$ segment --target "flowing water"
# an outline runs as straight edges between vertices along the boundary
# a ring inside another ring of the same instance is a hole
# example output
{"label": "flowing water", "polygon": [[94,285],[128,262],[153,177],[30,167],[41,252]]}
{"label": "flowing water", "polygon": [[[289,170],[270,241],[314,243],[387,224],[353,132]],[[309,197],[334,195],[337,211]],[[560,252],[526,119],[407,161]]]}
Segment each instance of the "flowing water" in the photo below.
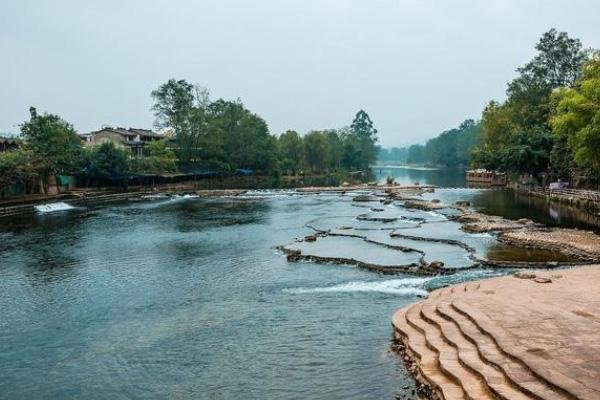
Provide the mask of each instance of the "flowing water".
{"label": "flowing water", "polygon": [[[350,195],[294,195],[280,191],[264,191],[240,197],[205,199],[180,197],[90,209],[79,209],[0,220],[0,399],[73,398],[110,399],[335,399],[392,398],[409,393],[414,385],[397,356],[390,352],[391,316],[395,310],[427,294],[429,290],[460,281],[506,273],[498,270],[467,269],[445,277],[420,277],[406,274],[382,275],[350,265],[304,261],[291,263],[275,246],[288,245],[323,256],[349,256],[369,262],[392,265],[413,262],[424,254],[425,260],[442,259],[448,266],[469,267],[469,253],[459,246],[389,236],[394,233],[461,240],[475,249],[477,256],[547,259],[557,255],[549,253],[531,254],[498,244],[491,235],[468,235],[441,214],[407,210],[397,203],[384,206],[377,202],[357,205]],[[484,191],[445,189],[433,194],[446,201],[467,196],[473,200]],[[298,238],[315,232],[312,228],[333,230],[342,235],[320,238],[315,242],[294,242]],[[389,245],[411,248],[406,253]]]}
{"label": "flowing water", "polygon": [[428,169],[398,166],[380,166],[373,168],[373,172],[379,182],[384,182],[388,176],[393,177],[398,184],[410,185],[416,182],[447,188],[453,188],[458,190],[447,190],[442,194],[429,194],[424,197],[429,199],[438,198],[451,203],[458,200],[470,200],[475,209],[485,213],[502,216],[511,219],[528,218],[549,226],[585,229],[600,233],[600,215],[595,215],[582,210],[542,199],[537,197],[531,197],[517,193],[512,190],[499,188],[491,190],[473,189],[465,189],[465,171],[458,169]]}

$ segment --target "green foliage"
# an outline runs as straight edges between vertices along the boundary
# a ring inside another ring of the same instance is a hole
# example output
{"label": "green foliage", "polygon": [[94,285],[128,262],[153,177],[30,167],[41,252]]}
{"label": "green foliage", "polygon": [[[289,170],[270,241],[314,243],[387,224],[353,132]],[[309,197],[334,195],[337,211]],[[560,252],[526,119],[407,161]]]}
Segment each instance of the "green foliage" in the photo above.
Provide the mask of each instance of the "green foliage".
{"label": "green foliage", "polygon": [[404,164],[407,162],[408,152],[408,147],[397,148],[399,147],[393,147],[391,148],[380,148],[378,153],[377,160],[378,163],[387,164],[385,163],[394,164]]}
{"label": "green foliage", "polygon": [[220,99],[210,103],[207,91],[182,80],[170,80],[151,93],[155,103],[152,109],[155,113],[157,126],[172,129],[176,143],[175,150],[180,168],[186,170],[213,169],[232,171],[238,168],[248,168],[260,171],[272,171],[278,168],[276,148],[276,139],[270,134],[265,121],[245,108],[241,101],[228,101]]}
{"label": "green foliage", "polygon": [[86,151],[83,173],[96,184],[106,184],[111,185],[117,183],[123,184],[125,187],[130,171],[128,157],[128,153],[124,150],[118,148],[111,142],[107,142]]}
{"label": "green foliage", "polygon": [[446,166],[451,167],[468,165],[471,160],[471,155],[474,148],[482,142],[481,131],[481,125],[473,120],[469,119],[462,122],[459,127],[451,129],[442,133],[436,137],[427,141],[426,145],[413,145],[407,148],[398,149],[394,149],[389,153],[396,159],[402,159],[408,164]]}
{"label": "green foliage", "polygon": [[36,170],[32,162],[33,157],[30,151],[23,148],[19,148],[17,149],[0,153],[0,189],[1,189],[14,184],[26,182],[27,180],[36,176]]}
{"label": "green foliage", "polygon": [[554,28],[544,33],[534,48],[539,52],[532,60],[523,67],[516,69],[521,74],[509,86],[509,96],[512,92],[514,86],[519,84],[523,80],[533,82],[538,86],[553,88],[570,86],[574,84],[581,74],[581,68],[588,58],[589,52],[583,49],[580,39],[570,38],[566,32],[559,32]]}
{"label": "green foliage", "polygon": [[355,154],[347,160],[352,160],[350,163],[359,168],[365,170],[376,161],[378,149],[376,145],[377,139],[377,130],[373,127],[373,123],[369,116],[364,110],[359,110],[350,126],[350,133],[346,134],[346,140],[352,144],[347,148]]}
{"label": "green foliage", "polygon": [[277,143],[277,150],[279,154],[281,169],[285,172],[296,174],[303,169],[304,154],[303,141],[299,134],[294,131],[289,130],[279,136]]}
{"label": "green foliage", "polygon": [[480,125],[474,121],[469,119],[464,121],[458,128],[452,129],[444,132],[437,137],[429,140],[426,145],[424,151],[427,163],[440,166],[449,166],[468,165],[470,162],[472,149],[480,142]]}
{"label": "green foliage", "polygon": [[131,161],[131,169],[138,173],[151,173],[155,174],[166,173],[173,173],[177,171],[177,167],[176,162],[177,160],[175,152],[170,148],[169,148],[166,140],[158,140],[146,144],[145,148],[146,156],[133,158]]}
{"label": "green foliage", "polygon": [[575,162],[578,166],[591,169],[600,174],[600,59],[597,55],[589,61],[583,69],[583,75],[573,88],[565,89],[555,92],[553,96],[556,105],[550,122],[556,140],[568,154],[572,154]]}
{"label": "green foliage", "polygon": [[[240,101],[231,102],[220,99],[208,105],[210,119],[209,136],[212,147],[206,147],[206,157],[219,159],[232,170],[239,168],[247,168],[259,171],[270,171],[277,168],[276,139],[270,135],[267,124],[262,118],[246,109]],[[208,153],[214,148],[217,152]]]}
{"label": "green foliage", "polygon": [[517,129],[516,125],[511,118],[511,109],[505,105],[502,105],[494,101],[490,101],[483,111],[481,123],[483,139],[486,148],[491,151],[496,151],[502,148],[510,139]]}
{"label": "green foliage", "polygon": [[281,169],[289,173],[297,173],[306,169],[315,172],[329,171],[341,168],[366,170],[375,161],[377,153],[377,132],[368,114],[362,110],[357,113],[350,127],[340,130],[312,131],[303,138],[295,132],[289,130],[277,138],[270,134],[267,124],[262,118],[245,108],[241,101],[228,101],[221,99],[211,102],[208,97],[207,92],[183,80],[170,80],[151,93],[156,105],[152,108],[155,114],[157,127],[172,129],[176,144],[175,149],[180,168],[187,170],[209,169],[223,171],[232,171],[241,168],[277,175]]}
{"label": "green foliage", "polygon": [[69,174],[77,171],[81,161],[81,153],[82,149],[80,140],[72,126],[56,115],[48,114],[38,115],[37,111],[34,107],[30,107],[30,120],[21,125],[21,134],[24,141],[24,146],[29,152],[31,159],[31,163],[35,168],[39,175],[45,178],[50,174]]}
{"label": "green foliage", "polygon": [[425,152],[425,146],[421,145],[411,145],[408,149],[407,163],[410,164],[416,164],[414,165],[424,164],[428,161]]}
{"label": "green foliage", "polygon": [[511,137],[510,142],[500,151],[499,166],[501,170],[511,172],[523,172],[535,175],[548,169],[553,142],[551,133],[541,129],[531,132],[520,132]]}
{"label": "green foliage", "polygon": [[319,131],[311,131],[304,138],[304,144],[305,164],[314,172],[324,172],[330,164],[329,155],[330,152],[328,139],[324,133]]}
{"label": "green foliage", "polygon": [[[550,117],[553,110],[560,101],[557,97],[570,97],[562,87],[569,87],[575,83],[582,72],[582,66],[590,54],[583,49],[580,41],[569,37],[566,32],[559,32],[552,29],[543,34],[536,46],[537,55],[523,67],[517,69],[519,76],[508,84],[506,101],[502,104],[493,101],[488,104],[483,112],[482,119],[483,142],[476,149],[473,154],[473,165],[483,167],[519,173],[538,173],[548,169],[563,173],[572,168],[571,148],[574,144],[560,135],[550,135]],[[568,116],[562,120],[558,119],[552,125],[552,129],[556,131],[556,126],[570,124]]]}
{"label": "green foliage", "polygon": [[208,103],[208,92],[204,89],[183,80],[170,80],[151,93],[154,103],[152,109],[156,118],[155,125],[160,128],[171,128],[177,143],[176,150],[177,158],[184,169],[192,168],[199,162],[209,127],[209,118],[206,110]]}

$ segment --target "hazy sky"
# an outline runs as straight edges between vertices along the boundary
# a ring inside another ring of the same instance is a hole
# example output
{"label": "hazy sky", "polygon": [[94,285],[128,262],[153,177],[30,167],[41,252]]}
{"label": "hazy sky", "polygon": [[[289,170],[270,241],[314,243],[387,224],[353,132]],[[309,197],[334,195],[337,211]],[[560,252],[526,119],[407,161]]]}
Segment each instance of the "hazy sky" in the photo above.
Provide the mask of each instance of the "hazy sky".
{"label": "hazy sky", "polygon": [[479,0],[465,1],[401,0],[213,0],[179,1],[77,0],[0,0],[0,131],[18,132],[17,125],[27,118],[29,105],[61,116],[81,131],[97,129],[102,125],[152,127],[150,91],[169,78],[185,79],[209,88],[212,98],[241,99],[247,107],[264,118],[275,134],[291,128],[303,133],[311,129],[342,127],[349,124],[357,110],[366,109],[379,130],[380,142],[386,146],[418,143],[469,118],[478,118],[485,103],[492,98],[503,99],[506,82],[516,75],[514,69],[528,61],[534,53],[533,47],[542,33],[553,26],[581,39],[586,47],[600,47],[600,0],[577,1]]}

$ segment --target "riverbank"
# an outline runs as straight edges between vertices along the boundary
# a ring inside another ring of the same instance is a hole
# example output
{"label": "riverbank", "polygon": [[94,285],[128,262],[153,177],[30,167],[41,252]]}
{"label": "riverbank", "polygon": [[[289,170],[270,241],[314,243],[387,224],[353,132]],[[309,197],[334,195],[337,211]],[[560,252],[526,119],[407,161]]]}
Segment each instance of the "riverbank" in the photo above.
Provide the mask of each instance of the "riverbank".
{"label": "riverbank", "polygon": [[394,314],[392,322],[396,339],[395,348],[401,355],[408,369],[417,380],[419,393],[422,397],[432,399],[572,399],[596,399],[600,397],[600,371],[597,367],[599,341],[596,333],[598,320],[597,305],[600,300],[598,285],[600,281],[600,265],[548,272],[525,273],[456,285],[434,291],[427,300],[404,307]]}
{"label": "riverbank", "polygon": [[597,215],[600,215],[600,192],[591,190],[569,189],[542,189],[530,190],[521,188],[517,186],[512,189],[522,194],[537,197],[552,202],[567,205],[578,208]]}
{"label": "riverbank", "polygon": [[[218,185],[211,188],[206,188],[206,181],[200,185],[196,182],[173,184],[165,184],[150,186],[129,187],[126,191],[100,188],[81,189],[69,191],[61,194],[48,196],[36,195],[26,196],[19,198],[0,200],[0,218],[5,217],[31,214],[35,212],[34,206],[53,202],[66,201],[75,206],[83,205],[83,206],[125,201],[138,201],[149,195],[158,194],[170,196],[188,194],[196,194],[200,197],[238,196],[250,189],[246,186],[253,187],[254,180],[249,180],[242,177],[238,180],[240,188],[223,188]],[[338,193],[361,190],[417,190],[410,193],[421,193],[426,190],[430,190],[434,187],[429,185],[417,186],[383,185],[371,184],[362,184],[360,185],[328,186],[310,186],[292,189],[301,194]]]}
{"label": "riverbank", "polygon": [[557,251],[587,261],[600,261],[600,236],[588,231],[575,229],[555,228],[548,228],[541,224],[535,223],[529,219],[509,220],[501,217],[464,210],[464,213],[457,220],[463,224],[462,229],[468,232],[479,233],[495,233],[499,241],[512,245],[527,248],[543,249]]}

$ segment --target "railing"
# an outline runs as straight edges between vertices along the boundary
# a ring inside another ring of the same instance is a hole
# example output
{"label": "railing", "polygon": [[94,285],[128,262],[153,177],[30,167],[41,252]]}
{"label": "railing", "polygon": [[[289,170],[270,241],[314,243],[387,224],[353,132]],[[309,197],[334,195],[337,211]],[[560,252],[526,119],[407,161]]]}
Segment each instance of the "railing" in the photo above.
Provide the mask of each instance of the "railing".
{"label": "railing", "polygon": [[576,197],[582,199],[589,200],[595,202],[600,202],[600,192],[596,191],[587,190],[571,189],[546,189],[544,194],[561,196]]}

